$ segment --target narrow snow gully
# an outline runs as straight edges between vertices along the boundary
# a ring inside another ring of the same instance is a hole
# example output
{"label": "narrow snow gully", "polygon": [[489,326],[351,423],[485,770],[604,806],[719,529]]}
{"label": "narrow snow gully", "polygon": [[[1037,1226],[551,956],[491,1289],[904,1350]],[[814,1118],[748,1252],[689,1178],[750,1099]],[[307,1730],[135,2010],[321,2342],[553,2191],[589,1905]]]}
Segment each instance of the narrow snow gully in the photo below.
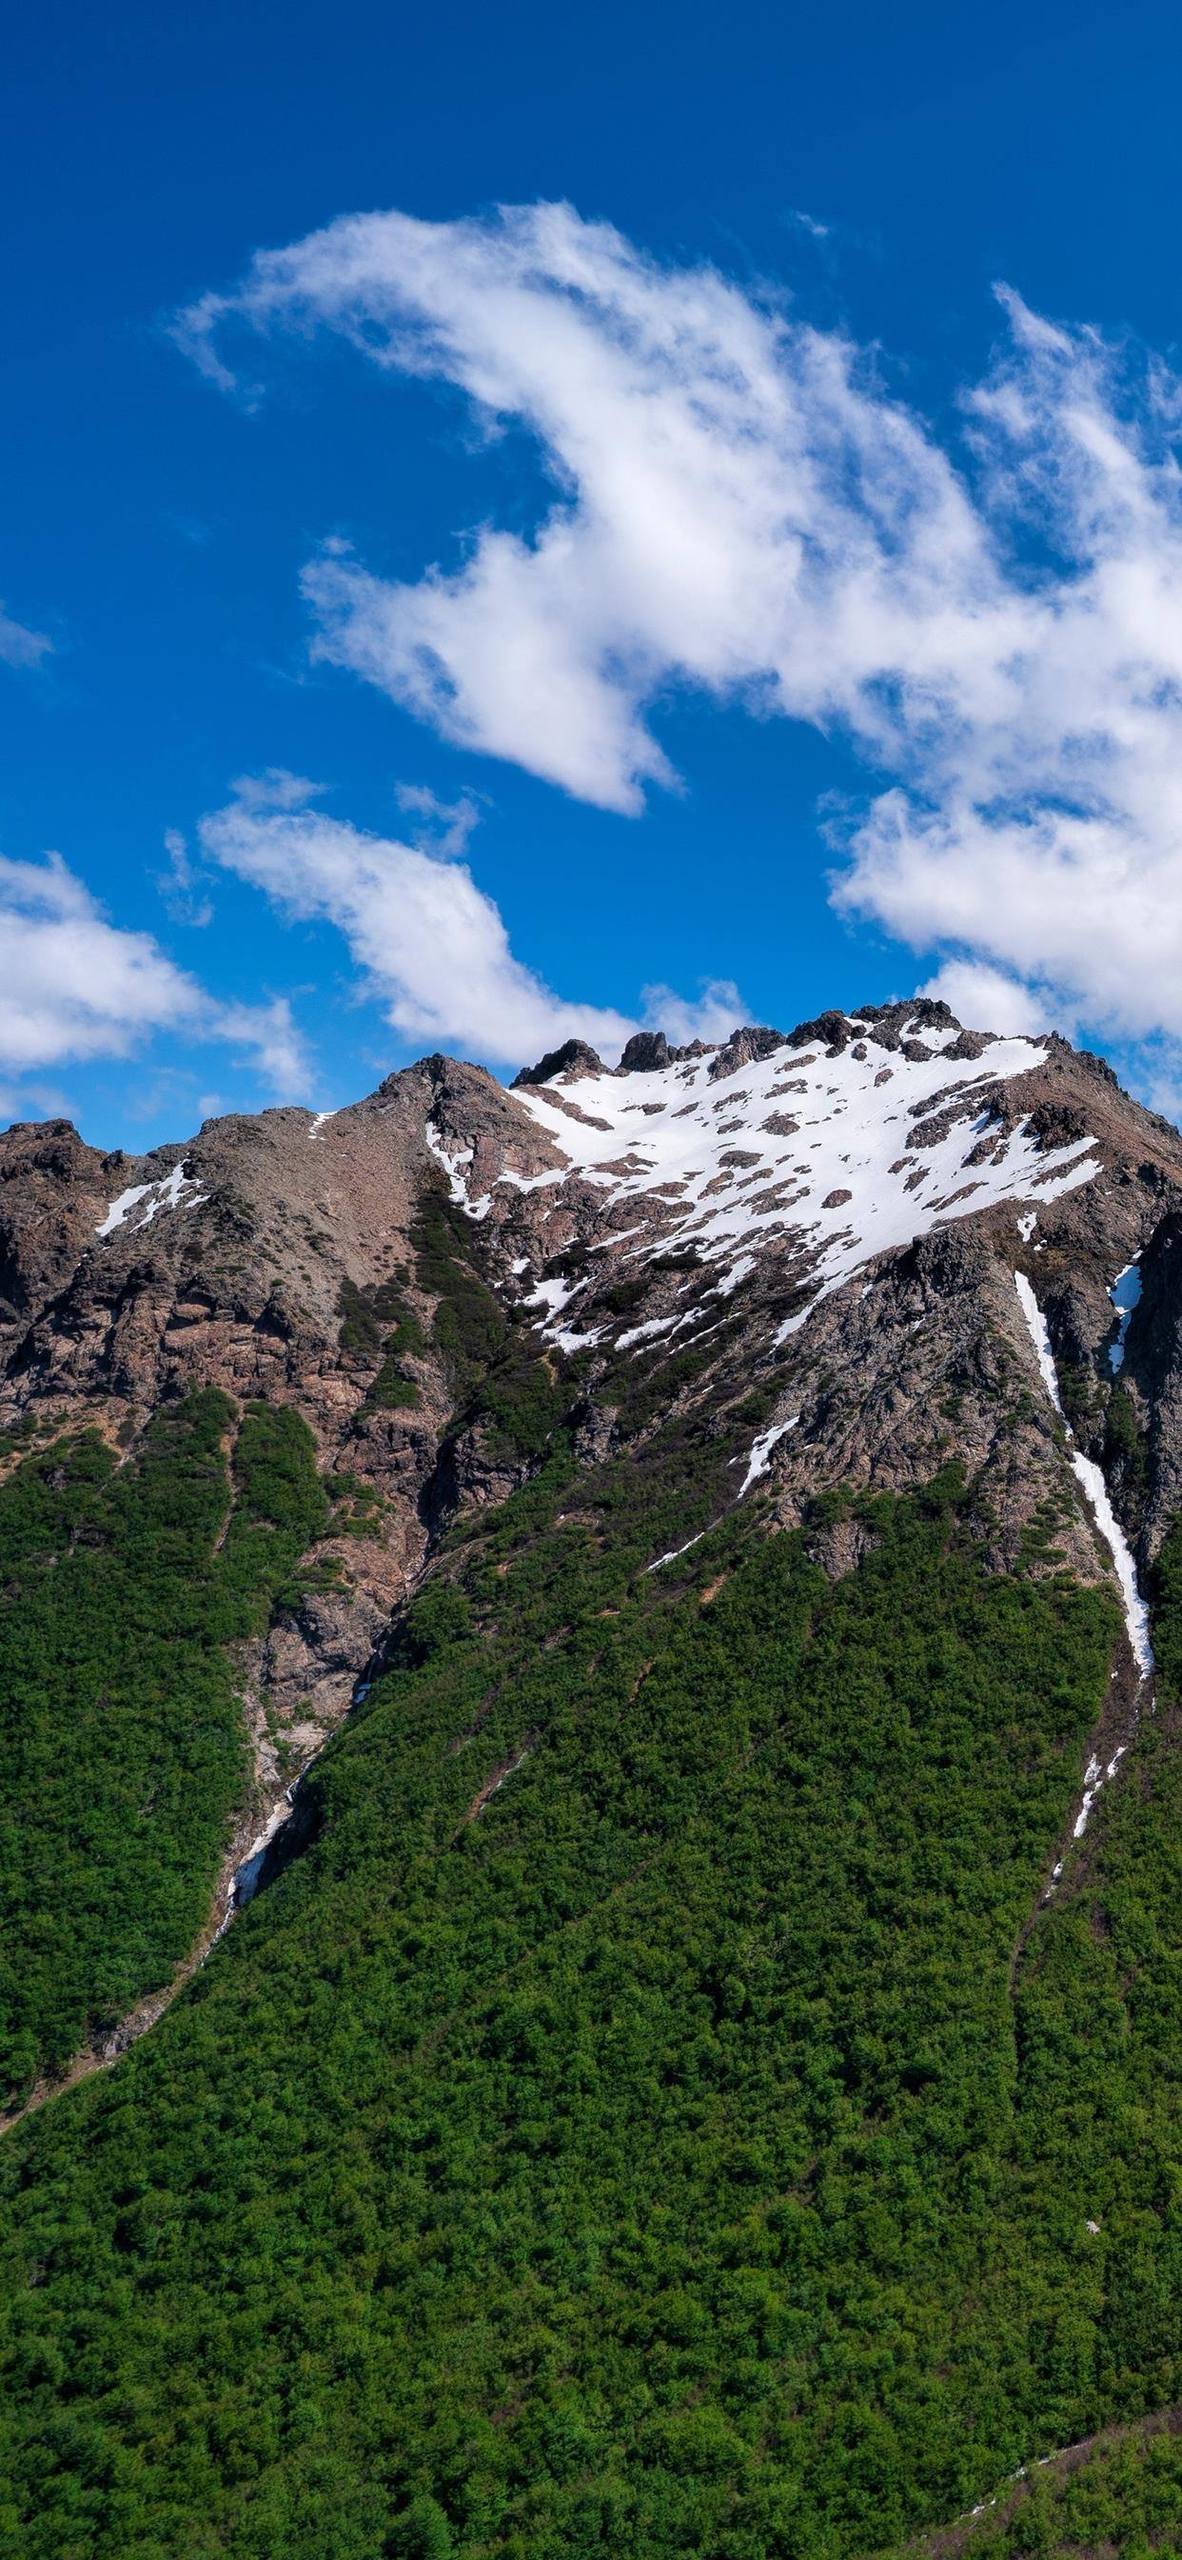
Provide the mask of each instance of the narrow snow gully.
{"label": "narrow snow gully", "polygon": [[1074,1473],[1080,1482],[1104,1544],[1110,1552],[1120,1589],[1130,1644],[1143,1678],[1153,1669],[1148,1610],[1139,1586],[1135,1562],[1129,1544],[1114,1513],[1100,1467],[1078,1450],[1063,1411],[1047,1325],[1027,1276],[1016,1272],[1015,1285],[1046,1388],[1057,1413],[1063,1421]]}
{"label": "narrow snow gully", "polygon": [[294,1784],[289,1787],[252,1843],[245,1859],[236,1869],[233,1877],[227,1919],[251,1902],[258,1890],[271,1850],[279,1834],[286,1831],[291,1819],[296,1788]]}
{"label": "narrow snow gully", "polygon": [[1142,1277],[1138,1260],[1135,1256],[1121,1271],[1108,1291],[1108,1295],[1118,1318],[1117,1334],[1108,1354],[1110,1368],[1115,1378],[1124,1364],[1127,1333],[1132,1314],[1140,1302],[1142,1291]]}
{"label": "narrow snow gully", "polygon": [[[1083,1837],[1097,1793],[1116,1775],[1141,1718],[1154,1665],[1148,1609],[1141,1590],[1131,1547],[1115,1515],[1101,1468],[1078,1449],[1063,1410],[1047,1324],[1027,1275],[1015,1272],[1015,1287],[1046,1390],[1065,1430],[1073,1472],[1081,1486],[1101,1539],[1109,1552],[1120,1591],[1125,1624],[1138,1674],[1128,1731],[1105,1764],[1093,1751],[1086,1769],[1082,1797],[1073,1826],[1073,1839]],[[1120,1334],[1109,1355],[1114,1375],[1123,1359],[1124,1334],[1140,1293],[1139,1273],[1134,1290],[1128,1284],[1137,1267],[1129,1264],[1108,1292],[1121,1320]],[[1056,1885],[1062,1872],[1062,1859],[1053,1870],[1050,1886]]]}
{"label": "narrow snow gully", "polygon": [[[756,1438],[751,1449],[743,1482],[733,1499],[718,1516],[680,1546],[661,1555],[646,1567],[645,1571],[651,1574],[676,1561],[693,1549],[741,1503],[752,1485],[768,1472],[773,1448],[801,1420],[798,1413],[787,1417]],[[732,1467],[742,1463],[742,1452],[729,1461]]]}

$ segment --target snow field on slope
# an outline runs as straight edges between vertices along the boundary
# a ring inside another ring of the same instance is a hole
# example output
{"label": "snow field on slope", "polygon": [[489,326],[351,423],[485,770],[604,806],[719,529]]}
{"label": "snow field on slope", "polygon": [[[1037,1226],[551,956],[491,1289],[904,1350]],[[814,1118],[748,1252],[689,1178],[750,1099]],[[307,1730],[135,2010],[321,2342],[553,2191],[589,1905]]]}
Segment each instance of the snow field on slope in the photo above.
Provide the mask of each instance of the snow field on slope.
{"label": "snow field on slope", "polygon": [[[834,1059],[817,1043],[784,1048],[712,1081],[711,1057],[625,1077],[589,1075],[563,1087],[519,1087],[516,1098],[565,1154],[569,1170],[604,1193],[606,1206],[653,1193],[668,1203],[670,1218],[635,1251],[638,1261],[691,1242],[716,1272],[715,1289],[732,1289],[753,1265],[760,1245],[776,1237],[798,1240],[802,1280],[815,1283],[811,1305],[781,1327],[780,1341],[803,1324],[815,1306],[871,1258],[908,1244],[938,1225],[1010,1199],[1048,1201],[1092,1178],[1100,1167],[1091,1138],[1042,1152],[1023,1121],[1007,1134],[980,1105],[987,1090],[1042,1063],[1042,1044],[1015,1038],[994,1041],[980,1060],[948,1059],[941,1053],[959,1037],[955,1028],[924,1039],[934,1054],[921,1062],[859,1039],[856,1018],[853,1043]],[[545,1281],[534,1297],[545,1305],[547,1333],[568,1348],[591,1338],[558,1323],[586,1283]],[[963,1105],[948,1133],[932,1146],[914,1146],[914,1129],[928,1112]],[[533,1177],[502,1176],[524,1190],[557,1184],[568,1177],[560,1170]],[[682,1326],[671,1317],[630,1331],[634,1343]]]}
{"label": "snow field on slope", "polygon": [[[154,1182],[130,1187],[110,1203],[95,1233],[104,1240],[130,1220],[133,1230],[145,1228],[162,1210],[180,1207],[191,1209],[201,1205],[207,1195],[202,1192],[193,1178],[185,1174],[182,1163],[178,1162],[169,1175]],[[140,1203],[146,1204],[140,1212]]]}

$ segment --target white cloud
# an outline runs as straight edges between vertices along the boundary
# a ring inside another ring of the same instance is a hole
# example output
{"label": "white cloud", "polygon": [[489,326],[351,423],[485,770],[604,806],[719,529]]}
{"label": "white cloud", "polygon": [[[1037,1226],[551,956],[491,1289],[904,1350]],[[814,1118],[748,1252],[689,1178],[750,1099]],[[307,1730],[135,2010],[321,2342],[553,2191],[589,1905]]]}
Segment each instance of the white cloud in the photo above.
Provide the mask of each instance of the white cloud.
{"label": "white cloud", "polygon": [[[1177,1124],[1182,1124],[1182,1039],[1159,1038],[1141,1045],[1132,1064],[1136,1075],[1136,1088],[1145,1103]],[[1125,1065],[1118,1053],[1116,1064],[1119,1073]]]}
{"label": "white cloud", "polygon": [[663,1029],[672,1045],[688,1045],[698,1038],[708,1043],[724,1041],[734,1029],[748,1019],[742,998],[734,981],[717,979],[704,982],[697,998],[689,1001],[662,984],[646,986],[643,991],[643,1011],[646,1024]]}
{"label": "white cloud", "polygon": [[170,918],[175,922],[195,928],[204,928],[212,922],[214,911],[212,901],[203,891],[184,836],[179,830],[170,828],[165,831],[164,844],[168,869],[157,877],[156,884]]}
{"label": "white cloud", "polygon": [[0,603],[0,662],[14,667],[37,666],[46,655],[51,653],[53,644],[48,636],[29,629],[10,616]]}
{"label": "white cloud", "polygon": [[530,538],[487,526],[458,568],[399,585],[330,543],[304,574],[320,653],[370,678],[459,743],[507,758],[606,808],[636,810],[648,785],[674,779],[648,719],[660,691],[678,683],[847,733],[885,785],[848,837],[835,899],[911,944],[1034,986],[1032,1002],[1121,1038],[1182,1032],[1182,478],[1176,452],[1182,385],[1163,365],[1108,347],[1094,330],[1054,327],[1002,293],[1008,339],[984,381],[966,395],[964,448],[954,459],[916,415],[886,395],[871,362],[842,336],[815,330],[705,268],[670,270],[642,257],[613,229],[547,205],[438,225],[395,214],[345,218],[289,248],[259,256],[234,294],[208,296],[184,318],[185,340],[216,379],[232,379],[221,349],[233,325],[335,329],[379,366],[455,384],[491,428],[517,419],[532,433],[557,494]]}
{"label": "white cloud", "polygon": [[0,974],[6,993],[0,1012],[0,1070],[23,1077],[65,1062],[130,1056],[157,1032],[233,1044],[273,1091],[284,1096],[307,1089],[307,1064],[286,998],[255,1005],[220,1003],[168,958],[150,934],[113,927],[86,887],[55,853],[39,864],[0,858]]}
{"label": "white cloud", "polygon": [[67,1093],[56,1085],[39,1080],[31,1082],[23,1080],[18,1084],[0,1083],[0,1126],[6,1127],[16,1119],[70,1118],[73,1113],[73,1106]]}
{"label": "white cloud", "polygon": [[822,720],[862,700],[861,726],[876,739],[884,719],[873,689],[941,603],[950,557],[968,578],[979,570],[980,534],[948,463],[907,415],[882,397],[854,347],[760,308],[710,270],[669,273],[645,261],[607,225],[583,225],[567,207],[540,207],[481,222],[433,225],[395,214],[344,220],[290,249],[258,258],[236,297],[208,299],[187,316],[188,342],[211,362],[214,332],[233,313],[252,322],[334,326],[385,367],[453,380],[491,422],[518,416],[535,432],[562,495],[530,542],[492,528],[481,534],[462,570],[407,586],[376,579],[338,545],[329,546],[305,574],[323,652],[369,676],[462,742],[511,759],[606,807],[637,808],[644,783],[672,777],[643,716],[647,700],[672,675]]}
{"label": "white cloud", "polygon": [[263,1003],[215,1001],[203,995],[192,1016],[194,1036],[229,1043],[240,1053],[235,1063],[250,1065],[272,1094],[283,1100],[307,1100],[313,1076],[307,1046],[294,1021],[288,997],[274,997]]}
{"label": "white cloud", "polygon": [[428,787],[403,782],[395,785],[395,799],[402,812],[420,821],[414,841],[422,847],[447,857],[461,855],[480,820],[481,811],[476,799],[464,792],[453,802],[444,801]]}
{"label": "white cloud", "polygon": [[1061,1002],[1052,989],[1030,985],[982,961],[949,959],[917,992],[921,995],[945,1001],[963,1024],[1008,1035],[1034,1035],[1054,1028],[1073,1038],[1079,1027],[1073,1016],[1064,1016]]}
{"label": "white cloud", "polygon": [[[582,1038],[613,1057],[638,1024],[614,1009],[563,1000],[513,955],[500,911],[455,856],[367,833],[314,807],[314,787],[291,774],[275,774],[238,784],[233,802],[201,821],[201,844],[210,858],[259,887],[293,919],[326,919],[339,929],[398,1037],[413,1046],[443,1043],[504,1064],[528,1062],[572,1036]],[[743,1015],[736,989],[711,985],[696,1007],[663,990],[650,990],[646,1013],[678,1038],[723,1037]],[[415,792],[411,806],[422,815],[425,796]],[[455,811],[441,814],[454,827]]]}

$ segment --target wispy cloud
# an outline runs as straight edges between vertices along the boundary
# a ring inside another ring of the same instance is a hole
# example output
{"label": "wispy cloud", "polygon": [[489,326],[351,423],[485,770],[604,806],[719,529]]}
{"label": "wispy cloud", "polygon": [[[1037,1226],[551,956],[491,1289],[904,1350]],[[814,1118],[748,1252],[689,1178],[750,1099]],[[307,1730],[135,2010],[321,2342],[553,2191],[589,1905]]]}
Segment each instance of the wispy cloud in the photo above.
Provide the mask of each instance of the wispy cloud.
{"label": "wispy cloud", "polygon": [[671,1043],[685,1046],[698,1039],[708,1042],[721,1042],[750,1017],[735,981],[727,979],[709,979],[703,982],[696,997],[687,999],[663,984],[647,985],[641,994],[645,1025],[664,1030]]}
{"label": "wispy cloud", "polygon": [[319,653],[371,679],[458,742],[510,760],[605,808],[636,811],[649,787],[675,779],[650,722],[655,699],[676,683],[848,734],[865,757],[873,791],[843,840],[834,898],[916,948],[999,974],[973,983],[1124,1037],[1182,1033],[1182,383],[1159,362],[1041,319],[1003,291],[1004,342],[985,380],[967,393],[956,453],[883,389],[872,360],[840,334],[812,329],[707,268],[666,269],[564,206],[543,206],[439,225],[392,214],[343,219],[289,248],[258,256],[234,293],[208,296],[184,317],[185,340],[216,379],[233,379],[226,352],[234,326],[332,328],[386,370],[449,380],[492,425],[512,417],[532,431],[557,494],[530,537],[488,526],[457,569],[400,585],[329,544],[304,573]]}
{"label": "wispy cloud", "polygon": [[51,653],[53,644],[48,636],[26,627],[9,615],[0,603],[0,662],[13,667],[38,666],[44,657]]}
{"label": "wispy cloud", "polygon": [[[343,934],[366,986],[401,1039],[414,1047],[440,1043],[504,1065],[526,1062],[566,1039],[579,1036],[614,1056],[638,1023],[620,1011],[562,999],[514,955],[499,908],[476,884],[455,843],[432,850],[363,831],[318,809],[312,785],[286,773],[238,784],[233,801],[201,822],[200,839],[208,857],[260,888],[288,917],[327,920]],[[696,1005],[662,990],[650,990],[645,1018],[658,1019],[677,1037],[721,1037],[742,1015],[736,989],[711,987]],[[456,812],[431,801],[431,812],[455,829]],[[430,795],[414,792],[411,805],[420,816]]]}
{"label": "wispy cloud", "polygon": [[395,787],[396,802],[403,813],[419,822],[414,835],[415,844],[446,857],[461,856],[481,817],[481,806],[471,794],[463,793],[453,802],[445,801],[428,787],[402,782]]}
{"label": "wispy cloud", "polygon": [[221,1002],[172,962],[151,935],[111,924],[85,885],[55,853],[39,864],[0,858],[0,967],[6,996],[0,1011],[0,1073],[23,1077],[68,1062],[131,1056],[157,1033],[231,1044],[271,1092],[283,1097],[307,1091],[309,1065],[286,998],[255,1004]]}
{"label": "wispy cloud", "polygon": [[788,218],[810,237],[820,242],[830,238],[831,225],[819,220],[803,209],[792,209]]}
{"label": "wispy cloud", "polygon": [[171,921],[195,928],[204,928],[212,922],[214,911],[212,900],[203,886],[198,868],[194,865],[184,834],[170,827],[163,836],[168,869],[157,875],[156,884]]}

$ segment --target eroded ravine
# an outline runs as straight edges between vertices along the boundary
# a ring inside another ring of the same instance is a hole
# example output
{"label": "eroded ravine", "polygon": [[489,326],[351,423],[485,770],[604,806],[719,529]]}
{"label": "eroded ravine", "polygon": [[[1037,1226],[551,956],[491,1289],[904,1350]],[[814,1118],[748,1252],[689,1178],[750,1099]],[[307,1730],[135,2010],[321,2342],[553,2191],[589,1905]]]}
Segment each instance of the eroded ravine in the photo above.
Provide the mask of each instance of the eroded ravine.
{"label": "eroded ravine", "polygon": [[[1116,1778],[1144,1718],[1152,1712],[1154,1659],[1148,1608],[1130,1543],[1117,1518],[1101,1468],[1079,1450],[1064,1411],[1047,1323],[1026,1273],[1015,1272],[1015,1286],[1045,1389],[1063,1428],[1073,1473],[1083,1492],[1100,1541],[1107,1550],[1120,1594],[1129,1658],[1114,1665],[1103,1715],[1090,1743],[1088,1759],[1068,1838],[1062,1843],[1038,1902],[1041,1908],[1056,1891],[1070,1848],[1084,1836],[1097,1795]],[[1127,1307],[1113,1295],[1122,1321],[1117,1343],[1123,1360],[1124,1338],[1135,1297]],[[1011,1980],[1033,1922],[1033,1913],[1016,1947]]]}
{"label": "eroded ravine", "polygon": [[[41,2076],[20,2106],[0,2114],[0,2139],[52,2101],[98,2073],[112,2068],[166,2013],[270,1875],[288,1862],[282,1844],[289,1839],[294,1855],[300,1827],[301,1789],[331,1736],[327,1734],[273,1806],[262,1826],[244,1840],[241,1825],[220,1869],[207,1917],[196,1939],[164,1985],[143,1996],[124,2016],[81,2049],[61,2073]],[[370,1684],[364,1677],[355,1687],[351,1704],[359,1704]]]}

